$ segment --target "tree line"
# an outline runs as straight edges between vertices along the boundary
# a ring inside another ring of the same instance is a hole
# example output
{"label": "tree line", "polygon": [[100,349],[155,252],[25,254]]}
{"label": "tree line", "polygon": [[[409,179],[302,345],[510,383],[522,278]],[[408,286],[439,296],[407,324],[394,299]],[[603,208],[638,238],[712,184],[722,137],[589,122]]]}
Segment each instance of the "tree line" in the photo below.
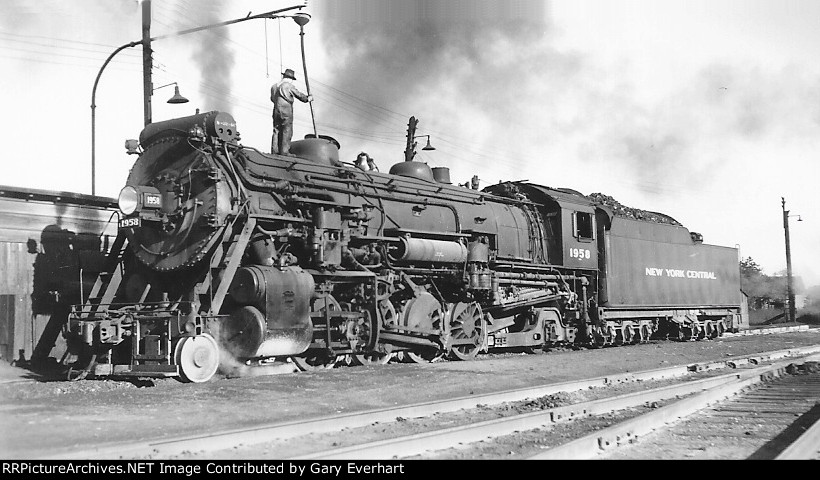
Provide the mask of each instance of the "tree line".
{"label": "tree line", "polygon": [[[781,308],[787,303],[787,277],[784,271],[772,276],[766,275],[761,267],[750,256],[740,260],[741,288],[748,297],[750,308],[756,309],[773,307]],[[806,307],[820,306],[820,285],[806,289],[801,278],[793,276],[793,294],[798,295],[807,295]]]}

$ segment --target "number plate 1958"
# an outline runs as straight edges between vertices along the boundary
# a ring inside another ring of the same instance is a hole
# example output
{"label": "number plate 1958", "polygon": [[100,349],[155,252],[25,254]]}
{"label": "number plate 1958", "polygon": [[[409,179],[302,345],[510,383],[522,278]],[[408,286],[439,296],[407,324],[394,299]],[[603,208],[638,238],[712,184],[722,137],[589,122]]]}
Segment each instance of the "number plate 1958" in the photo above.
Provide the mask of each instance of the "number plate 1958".
{"label": "number plate 1958", "polygon": [[132,228],[141,226],[141,217],[134,217],[132,218],[124,218],[119,221],[119,228]]}

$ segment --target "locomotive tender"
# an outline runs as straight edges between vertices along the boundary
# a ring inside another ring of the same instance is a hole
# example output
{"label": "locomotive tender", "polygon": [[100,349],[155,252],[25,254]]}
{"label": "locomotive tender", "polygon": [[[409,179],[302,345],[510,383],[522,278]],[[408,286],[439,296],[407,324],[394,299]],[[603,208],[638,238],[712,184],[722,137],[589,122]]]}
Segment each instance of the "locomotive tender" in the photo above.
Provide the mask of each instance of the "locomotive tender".
{"label": "locomotive tender", "polygon": [[140,135],[138,158],[119,197],[119,233],[108,256],[108,265],[83,305],[74,305],[64,333],[79,367],[70,376],[171,376],[194,382],[208,381],[222,364],[253,364],[290,359],[301,369],[330,367],[343,358],[360,363],[385,363],[396,354],[409,361],[424,362],[444,355],[468,361],[487,349],[510,347],[537,349],[555,343],[615,344],[640,342],[656,336],[692,339],[718,336],[742,321],[737,249],[706,245],[669,217],[653,213],[654,222],[626,217],[600,202],[567,189],[554,189],[525,182],[505,182],[480,190],[450,183],[448,170],[414,161],[416,119],[410,120],[405,160],[393,166],[388,174],[362,171],[339,161],[339,145],[333,138],[314,135],[292,143],[291,155],[269,155],[241,145],[235,120],[225,112],[211,112],[147,125]]}

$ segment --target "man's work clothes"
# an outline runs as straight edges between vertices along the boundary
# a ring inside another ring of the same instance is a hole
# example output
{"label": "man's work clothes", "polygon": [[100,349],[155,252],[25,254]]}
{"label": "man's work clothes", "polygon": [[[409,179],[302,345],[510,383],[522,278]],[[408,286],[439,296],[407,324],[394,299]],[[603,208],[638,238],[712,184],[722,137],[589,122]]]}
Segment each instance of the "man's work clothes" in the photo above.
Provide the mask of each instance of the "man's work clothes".
{"label": "man's work clothes", "polygon": [[271,92],[271,100],[274,104],[273,115],[273,131],[271,149],[271,153],[275,153],[288,154],[290,150],[290,144],[293,132],[293,106],[294,98],[298,99],[303,102],[308,102],[308,96],[300,91],[291,83],[286,81],[283,81],[272,87]]}

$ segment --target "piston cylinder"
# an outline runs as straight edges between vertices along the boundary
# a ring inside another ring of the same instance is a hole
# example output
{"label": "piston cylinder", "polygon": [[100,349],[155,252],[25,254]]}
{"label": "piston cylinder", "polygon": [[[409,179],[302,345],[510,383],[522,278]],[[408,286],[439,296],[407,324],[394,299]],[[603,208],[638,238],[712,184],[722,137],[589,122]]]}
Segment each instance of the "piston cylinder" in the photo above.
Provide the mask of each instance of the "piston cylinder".
{"label": "piston cylinder", "polygon": [[467,260],[468,254],[467,248],[464,244],[457,242],[426,239],[418,239],[401,237],[399,246],[390,252],[390,258],[395,261],[414,261],[429,262],[452,263],[463,263]]}
{"label": "piston cylinder", "polygon": [[[273,356],[294,355],[305,351],[312,340],[313,329],[310,317],[310,301],[314,292],[315,284],[312,276],[297,266],[279,268],[270,266],[249,266],[238,269],[229,291],[234,300],[241,305],[252,306],[259,310],[265,319],[265,333],[254,356]],[[225,322],[230,322],[238,320],[232,317]],[[226,330],[231,330],[231,326],[226,325]]]}

